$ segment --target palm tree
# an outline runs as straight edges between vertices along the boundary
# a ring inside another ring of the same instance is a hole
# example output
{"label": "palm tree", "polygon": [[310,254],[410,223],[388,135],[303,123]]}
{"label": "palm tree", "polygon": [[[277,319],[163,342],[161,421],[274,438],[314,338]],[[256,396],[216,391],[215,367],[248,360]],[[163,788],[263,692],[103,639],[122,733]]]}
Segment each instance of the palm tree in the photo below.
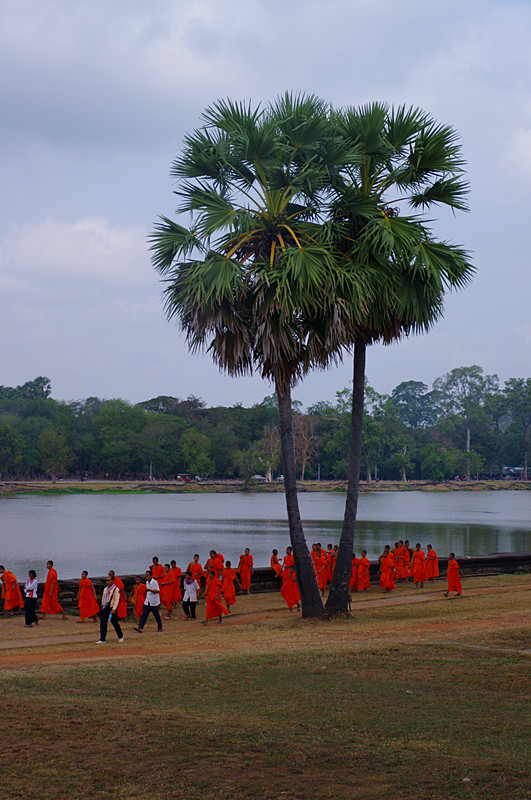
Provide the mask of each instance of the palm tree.
{"label": "palm tree", "polygon": [[[353,326],[354,364],[349,478],[344,520],[334,575],[326,607],[328,613],[346,612],[356,521],[361,453],[366,346],[379,341],[389,343],[412,333],[426,331],[442,316],[445,291],[465,287],[474,271],[464,250],[446,242],[437,241],[417,210],[424,211],[439,203],[459,210],[466,210],[464,199],[468,186],[463,180],[463,163],[456,133],[451,127],[437,124],[428,114],[413,108],[390,109],[386,104],[375,103],[364,107],[336,112],[332,120],[336,136],[343,151],[350,154],[350,161],[342,166],[334,176],[334,200],[331,205],[330,231],[337,239],[337,247],[351,260],[352,270],[377,272],[379,289],[368,303],[367,314],[358,318],[358,327]],[[409,214],[402,213],[401,205],[407,206]]]}
{"label": "palm tree", "polygon": [[187,227],[163,217],[151,237],[154,267],[167,283],[164,294],[167,317],[178,321],[192,351],[207,349],[217,364],[233,376],[257,371],[274,382],[279,404],[280,433],[288,519],[302,601],[303,617],[318,616],[324,611],[302,527],[297,498],[291,411],[291,388],[313,366],[325,367],[337,358],[341,341],[337,334],[350,324],[352,308],[360,309],[371,289],[353,274],[339,272],[332,250],[322,236],[319,215],[329,182],[329,172],[338,161],[329,132],[329,109],[315,97],[286,95],[264,110],[222,100],[204,112],[204,126],[185,138],[184,153],[173,164],[172,175],[179,180],[180,211],[191,213],[191,224]]}

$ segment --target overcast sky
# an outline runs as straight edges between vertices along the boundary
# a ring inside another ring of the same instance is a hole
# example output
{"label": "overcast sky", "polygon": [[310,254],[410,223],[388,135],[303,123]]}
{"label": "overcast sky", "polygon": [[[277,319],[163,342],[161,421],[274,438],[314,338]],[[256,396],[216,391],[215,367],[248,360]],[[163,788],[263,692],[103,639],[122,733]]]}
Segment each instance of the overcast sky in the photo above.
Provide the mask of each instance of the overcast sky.
{"label": "overcast sky", "polygon": [[[469,214],[438,214],[437,235],[469,249],[478,272],[468,290],[447,297],[445,317],[431,333],[390,347],[373,346],[368,353],[367,375],[379,392],[389,392],[403,380],[431,381],[454,367],[476,364],[504,379],[530,376],[531,328],[531,291],[529,242],[531,227],[531,3],[495,0],[330,0],[326,3],[309,0],[148,0],[0,0],[1,163],[0,264],[0,384],[13,386],[44,374],[51,379],[54,398],[68,400],[95,396],[139,401],[162,394],[201,397],[210,405],[254,404],[273,390],[259,378],[228,379],[207,358],[188,355],[182,335],[164,318],[160,283],[151,265],[145,239],[159,214],[174,215],[175,201],[169,170],[186,133],[199,125],[202,110],[218,97],[268,101],[286,90],[315,93],[336,105],[356,105],[375,100],[419,106],[460,131],[472,189]],[[309,376],[293,393],[305,404],[331,398],[352,379],[349,362],[338,368]]]}

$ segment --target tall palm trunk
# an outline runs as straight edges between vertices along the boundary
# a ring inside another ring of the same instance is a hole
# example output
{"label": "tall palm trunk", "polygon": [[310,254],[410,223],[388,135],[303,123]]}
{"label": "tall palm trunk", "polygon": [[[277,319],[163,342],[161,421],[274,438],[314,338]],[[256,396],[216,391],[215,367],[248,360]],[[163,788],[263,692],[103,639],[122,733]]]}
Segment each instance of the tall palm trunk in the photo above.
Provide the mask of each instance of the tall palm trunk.
{"label": "tall palm trunk", "polygon": [[347,612],[348,607],[349,584],[351,575],[358,499],[362,441],[364,396],[366,343],[356,343],[354,350],[354,360],[349,471],[347,494],[344,518],[338,553],[326,608],[329,613]]}
{"label": "tall palm trunk", "polygon": [[291,392],[280,388],[277,381],[276,388],[278,398],[282,461],[284,476],[285,493],[291,545],[293,549],[296,576],[301,596],[302,616],[306,618],[313,618],[322,616],[325,610],[304,534],[299,509],[297,494],[293,439],[291,400]]}

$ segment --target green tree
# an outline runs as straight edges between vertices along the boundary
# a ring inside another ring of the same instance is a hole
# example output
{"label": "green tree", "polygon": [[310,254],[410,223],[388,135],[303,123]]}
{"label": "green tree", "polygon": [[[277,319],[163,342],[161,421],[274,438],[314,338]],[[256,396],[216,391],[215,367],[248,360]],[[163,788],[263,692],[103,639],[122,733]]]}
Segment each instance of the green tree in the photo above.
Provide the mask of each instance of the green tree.
{"label": "green tree", "polygon": [[[485,375],[482,368],[476,364],[472,366],[456,368],[434,381],[433,387],[438,397],[438,403],[443,414],[448,418],[454,416],[460,420],[464,428],[465,453],[471,453],[471,432],[473,422],[484,406],[488,395],[498,392],[498,375]],[[473,469],[472,460],[477,463],[477,457],[465,458],[463,462],[468,477]]]}
{"label": "green tree", "polygon": [[192,429],[184,431],[179,441],[178,454],[178,463],[180,466],[180,472],[196,475],[211,474],[213,467],[213,462],[210,456],[210,441],[208,437],[196,430]]}
{"label": "green tree", "polygon": [[65,471],[72,459],[72,453],[63,434],[57,430],[45,430],[39,435],[38,442],[38,446],[42,465],[47,473],[50,474],[54,483],[58,474]]}
{"label": "green tree", "polygon": [[519,379],[513,378],[505,382],[504,392],[509,412],[515,422],[520,428],[522,436],[523,466],[523,479],[527,481],[528,473],[528,435],[531,424],[531,379]]}
{"label": "green tree", "polygon": [[266,480],[271,484],[273,470],[277,469],[280,459],[280,436],[277,426],[266,426],[262,437],[257,444],[256,453],[257,460],[260,465],[265,471]]}
{"label": "green tree", "polygon": [[17,468],[20,462],[22,454],[22,443],[20,437],[15,429],[10,425],[5,422],[0,421],[0,480],[2,477],[2,473],[13,471]]}
{"label": "green tree", "polygon": [[412,428],[426,427],[432,425],[436,422],[436,410],[433,403],[433,394],[427,391],[428,389],[427,385],[422,382],[416,381],[406,381],[399,384],[393,391],[391,395],[391,401],[397,410],[400,421],[405,425]]}
{"label": "green tree", "polygon": [[362,441],[366,345],[379,341],[390,343],[410,333],[427,331],[441,315],[445,291],[465,286],[473,271],[462,248],[435,239],[419,211],[426,211],[438,204],[464,210],[467,185],[462,179],[463,163],[456,133],[451,127],[439,124],[429,115],[418,109],[401,107],[390,109],[385,104],[375,103],[357,109],[353,108],[338,112],[333,120],[336,136],[347,156],[336,174],[334,184],[335,198],[330,223],[330,234],[354,271],[366,273],[378,291],[367,299],[366,313],[357,317],[358,325],[352,340],[354,352],[350,462],[347,498],[339,551],[327,605],[329,612],[346,611],[357,510]]}
{"label": "green tree", "polygon": [[[317,98],[285,96],[265,109],[221,101],[204,113],[205,126],[186,137],[183,155],[175,161],[171,172],[180,182],[181,211],[191,213],[193,222],[187,228],[164,217],[152,235],[154,267],[167,282],[165,294],[167,317],[178,320],[192,350],[207,348],[220,367],[235,376],[256,370],[274,382],[279,408],[279,421],[287,511],[304,616],[317,616],[324,610],[301,524],[296,487],[291,409],[291,389],[312,365],[327,365],[337,352],[336,334],[347,305],[335,303],[336,263],[329,246],[321,242],[321,225],[317,218],[320,194],[327,186],[327,176],[338,160],[330,145],[328,110]],[[342,281],[356,292],[358,283],[345,274]]]}

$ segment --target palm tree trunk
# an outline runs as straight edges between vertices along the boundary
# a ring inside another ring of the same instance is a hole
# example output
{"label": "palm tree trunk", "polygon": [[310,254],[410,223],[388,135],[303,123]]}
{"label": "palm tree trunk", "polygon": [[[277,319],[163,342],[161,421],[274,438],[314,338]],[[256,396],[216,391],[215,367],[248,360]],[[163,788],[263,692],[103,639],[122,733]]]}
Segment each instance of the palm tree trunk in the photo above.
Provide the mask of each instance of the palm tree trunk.
{"label": "palm tree trunk", "polygon": [[284,476],[285,493],[291,545],[293,549],[296,576],[301,596],[302,616],[306,618],[313,618],[322,616],[325,610],[304,534],[298,504],[294,455],[291,402],[291,395],[290,390],[282,391],[277,383],[276,389],[278,398],[282,461]]}
{"label": "palm tree trunk", "polygon": [[351,574],[358,500],[362,442],[366,347],[366,343],[356,343],[354,351],[354,361],[351,426],[349,473],[345,512],[337,559],[326,607],[327,613],[346,613],[348,609],[349,583]]}

